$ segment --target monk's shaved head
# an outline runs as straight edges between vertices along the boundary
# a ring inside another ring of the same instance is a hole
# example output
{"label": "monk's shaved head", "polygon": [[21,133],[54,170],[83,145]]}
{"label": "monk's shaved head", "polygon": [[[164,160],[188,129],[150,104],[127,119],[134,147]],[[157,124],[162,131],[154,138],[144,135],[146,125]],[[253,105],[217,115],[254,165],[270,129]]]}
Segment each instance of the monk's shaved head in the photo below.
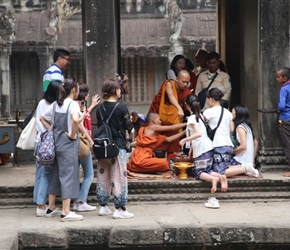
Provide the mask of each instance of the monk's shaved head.
{"label": "monk's shaved head", "polygon": [[153,120],[159,116],[157,113],[153,112],[149,112],[147,115],[147,122],[149,123],[153,121]]}
{"label": "monk's shaved head", "polygon": [[186,70],[181,70],[180,72],[179,70],[178,77],[179,78],[184,77],[188,77],[189,76],[190,78],[190,75],[188,71]]}

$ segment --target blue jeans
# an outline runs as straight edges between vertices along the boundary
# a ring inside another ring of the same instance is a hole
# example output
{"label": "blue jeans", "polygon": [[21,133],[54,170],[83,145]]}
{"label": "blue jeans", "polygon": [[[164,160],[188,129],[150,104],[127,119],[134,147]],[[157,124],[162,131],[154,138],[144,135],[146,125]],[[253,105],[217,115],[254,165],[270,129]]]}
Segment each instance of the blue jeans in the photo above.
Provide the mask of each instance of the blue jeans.
{"label": "blue jeans", "polygon": [[94,175],[92,159],[92,156],[91,151],[88,156],[85,158],[79,159],[81,165],[83,170],[83,174],[84,176],[80,191],[79,196],[77,200],[83,202],[85,202],[87,199],[89,191]]}
{"label": "blue jeans", "polygon": [[41,166],[36,160],[36,171],[34,188],[33,195],[33,199],[38,205],[41,204],[46,204],[47,202],[47,192],[51,174],[52,173],[52,169],[51,167],[47,167]]}

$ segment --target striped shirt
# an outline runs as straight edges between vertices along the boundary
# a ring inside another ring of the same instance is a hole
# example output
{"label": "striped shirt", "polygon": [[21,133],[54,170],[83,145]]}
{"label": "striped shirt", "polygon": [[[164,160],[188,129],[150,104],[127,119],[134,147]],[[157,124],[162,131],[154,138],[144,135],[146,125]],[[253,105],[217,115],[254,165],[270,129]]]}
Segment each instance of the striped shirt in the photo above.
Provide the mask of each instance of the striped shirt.
{"label": "striped shirt", "polygon": [[50,68],[47,69],[43,77],[43,94],[47,89],[47,88],[50,82],[54,80],[60,80],[62,83],[64,80],[64,78],[62,70],[56,64],[52,64]]}

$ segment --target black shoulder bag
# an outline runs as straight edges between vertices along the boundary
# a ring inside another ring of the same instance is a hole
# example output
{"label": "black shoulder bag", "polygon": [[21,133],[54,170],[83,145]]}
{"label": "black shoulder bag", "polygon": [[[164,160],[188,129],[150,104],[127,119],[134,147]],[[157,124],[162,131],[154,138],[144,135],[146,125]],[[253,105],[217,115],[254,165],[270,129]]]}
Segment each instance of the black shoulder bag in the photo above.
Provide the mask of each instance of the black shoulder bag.
{"label": "black shoulder bag", "polygon": [[200,103],[200,107],[202,110],[205,104],[207,93],[209,89],[214,81],[218,74],[216,71],[216,74],[212,77],[211,81],[207,87],[202,90],[201,91],[198,95],[198,98]]}
{"label": "black shoulder bag", "polygon": [[222,109],[220,117],[217,125],[216,128],[212,129],[210,127],[208,124],[207,125],[201,116],[200,117],[200,118],[204,124],[206,128],[208,137],[212,140],[213,140],[215,135],[216,131],[220,124],[223,116],[224,109],[225,108],[221,107]]}

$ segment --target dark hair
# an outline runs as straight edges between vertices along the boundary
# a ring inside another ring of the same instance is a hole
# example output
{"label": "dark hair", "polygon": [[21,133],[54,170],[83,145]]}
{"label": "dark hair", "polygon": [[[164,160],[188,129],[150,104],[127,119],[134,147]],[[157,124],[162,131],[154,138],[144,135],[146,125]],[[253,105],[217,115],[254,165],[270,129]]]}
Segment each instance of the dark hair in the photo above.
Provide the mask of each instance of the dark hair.
{"label": "dark hair", "polygon": [[107,99],[112,96],[116,96],[116,90],[120,88],[120,84],[114,79],[108,79],[103,83],[102,88],[102,95],[103,99]]}
{"label": "dark hair", "polygon": [[55,62],[57,61],[59,57],[70,56],[70,52],[64,49],[56,49],[53,55],[53,61]]}
{"label": "dark hair", "polygon": [[218,60],[219,62],[220,58],[220,55],[216,52],[210,52],[208,55],[207,59],[208,61],[214,59]]}
{"label": "dark hair", "polygon": [[132,111],[131,112],[132,117],[133,116],[137,116],[138,114],[138,112],[134,110]]}
{"label": "dark hair", "polygon": [[86,96],[87,96],[89,92],[89,88],[87,84],[83,82],[81,83],[79,83],[79,94],[77,98],[78,101],[80,101],[84,100]]}
{"label": "dark hair", "polygon": [[178,72],[175,65],[176,63],[179,59],[184,59],[185,61],[185,57],[182,55],[176,55],[173,59],[170,65],[170,69],[172,69],[177,77],[178,73]]}
{"label": "dark hair", "polygon": [[207,58],[209,53],[208,51],[202,48],[201,48],[199,49],[198,49],[195,55],[195,57],[199,56],[203,56],[203,57]]}
{"label": "dark hair", "polygon": [[69,77],[64,80],[63,86],[63,90],[59,95],[57,99],[57,102],[59,106],[62,106],[65,98],[70,94],[72,89],[74,88],[78,88],[78,84],[77,79],[73,77]]}
{"label": "dark hair", "polygon": [[190,106],[191,110],[195,115],[197,123],[198,121],[199,123],[200,111],[200,105],[199,100],[197,96],[193,94],[189,94],[186,98],[186,100],[185,101],[188,106]]}
{"label": "dark hair", "polygon": [[59,95],[64,91],[63,86],[61,81],[57,80],[54,80],[50,82],[45,93],[44,93],[43,97],[47,102],[51,104],[52,103],[58,99]]}
{"label": "dark hair", "polygon": [[207,93],[207,98],[212,98],[216,101],[220,101],[224,95],[222,91],[218,88],[214,88],[210,89]]}
{"label": "dark hair", "polygon": [[185,61],[185,68],[190,71],[194,69],[194,65],[190,59],[188,58],[186,58]]}
{"label": "dark hair", "polygon": [[277,71],[281,71],[281,76],[286,77],[288,79],[290,79],[290,69],[287,67],[283,67]]}
{"label": "dark hair", "polygon": [[220,101],[220,105],[224,108],[228,109],[229,107],[228,102],[226,100],[222,99]]}
{"label": "dark hair", "polygon": [[243,123],[247,124],[252,131],[253,137],[254,140],[254,136],[251,124],[249,117],[249,111],[247,107],[243,105],[239,104],[233,107],[234,110],[235,108],[236,116],[233,122],[234,122],[234,132],[233,134],[236,139],[236,130],[239,125]]}

